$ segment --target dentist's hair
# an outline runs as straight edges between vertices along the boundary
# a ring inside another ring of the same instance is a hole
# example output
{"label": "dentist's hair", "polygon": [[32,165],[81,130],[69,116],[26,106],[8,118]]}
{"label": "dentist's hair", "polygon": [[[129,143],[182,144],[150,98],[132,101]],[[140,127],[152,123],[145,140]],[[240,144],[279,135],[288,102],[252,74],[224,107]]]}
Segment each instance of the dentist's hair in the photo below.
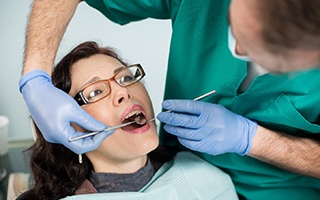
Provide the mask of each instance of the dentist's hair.
{"label": "dentist's hair", "polygon": [[320,0],[265,0],[267,1],[256,0],[258,19],[262,23],[262,28],[261,32],[264,42],[270,50],[276,51],[280,51],[283,49],[287,49],[298,48],[308,50],[320,50]]}

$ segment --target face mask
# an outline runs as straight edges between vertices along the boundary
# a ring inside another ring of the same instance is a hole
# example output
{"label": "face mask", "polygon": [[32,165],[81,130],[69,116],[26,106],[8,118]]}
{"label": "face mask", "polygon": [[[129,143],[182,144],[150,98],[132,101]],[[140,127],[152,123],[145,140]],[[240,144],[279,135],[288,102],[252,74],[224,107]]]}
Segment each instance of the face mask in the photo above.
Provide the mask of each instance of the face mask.
{"label": "face mask", "polygon": [[229,49],[233,56],[238,59],[249,62],[250,61],[252,60],[247,56],[242,56],[237,54],[236,51],[236,40],[232,33],[230,26],[229,25],[228,32],[228,43]]}

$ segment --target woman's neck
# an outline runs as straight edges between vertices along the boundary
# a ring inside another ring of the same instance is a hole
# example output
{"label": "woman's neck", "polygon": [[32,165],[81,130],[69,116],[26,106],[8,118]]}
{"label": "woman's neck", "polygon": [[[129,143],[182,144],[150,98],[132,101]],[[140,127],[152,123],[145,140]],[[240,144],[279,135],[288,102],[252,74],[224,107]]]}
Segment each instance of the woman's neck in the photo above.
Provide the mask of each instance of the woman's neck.
{"label": "woman's neck", "polygon": [[127,160],[116,160],[108,159],[104,157],[101,156],[92,158],[89,157],[93,166],[94,172],[116,173],[123,174],[129,173],[133,173],[137,171],[146,165],[147,161],[147,155],[133,159]]}

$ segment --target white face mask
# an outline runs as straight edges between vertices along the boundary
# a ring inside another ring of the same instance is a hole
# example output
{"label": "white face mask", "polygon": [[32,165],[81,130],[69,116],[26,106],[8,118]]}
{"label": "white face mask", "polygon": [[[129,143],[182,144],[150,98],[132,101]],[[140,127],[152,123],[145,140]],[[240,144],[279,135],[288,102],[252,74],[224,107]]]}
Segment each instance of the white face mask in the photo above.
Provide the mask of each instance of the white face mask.
{"label": "white face mask", "polygon": [[237,54],[236,51],[236,42],[237,42],[235,38],[232,33],[230,26],[229,25],[228,32],[228,43],[229,49],[233,56],[238,59],[249,62],[252,60],[247,56],[242,56]]}

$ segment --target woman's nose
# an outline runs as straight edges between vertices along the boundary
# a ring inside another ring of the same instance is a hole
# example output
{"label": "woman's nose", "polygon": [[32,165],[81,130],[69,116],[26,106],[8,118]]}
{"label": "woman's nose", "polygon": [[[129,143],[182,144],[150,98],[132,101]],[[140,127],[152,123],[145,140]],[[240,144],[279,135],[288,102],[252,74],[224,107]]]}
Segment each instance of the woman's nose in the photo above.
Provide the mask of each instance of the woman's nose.
{"label": "woman's nose", "polygon": [[132,94],[131,96],[130,92],[127,87],[122,87],[117,84],[117,83],[112,82],[110,83],[111,89],[111,94],[113,99],[112,100],[114,105],[117,106],[121,105],[121,104],[127,100],[132,98]]}

